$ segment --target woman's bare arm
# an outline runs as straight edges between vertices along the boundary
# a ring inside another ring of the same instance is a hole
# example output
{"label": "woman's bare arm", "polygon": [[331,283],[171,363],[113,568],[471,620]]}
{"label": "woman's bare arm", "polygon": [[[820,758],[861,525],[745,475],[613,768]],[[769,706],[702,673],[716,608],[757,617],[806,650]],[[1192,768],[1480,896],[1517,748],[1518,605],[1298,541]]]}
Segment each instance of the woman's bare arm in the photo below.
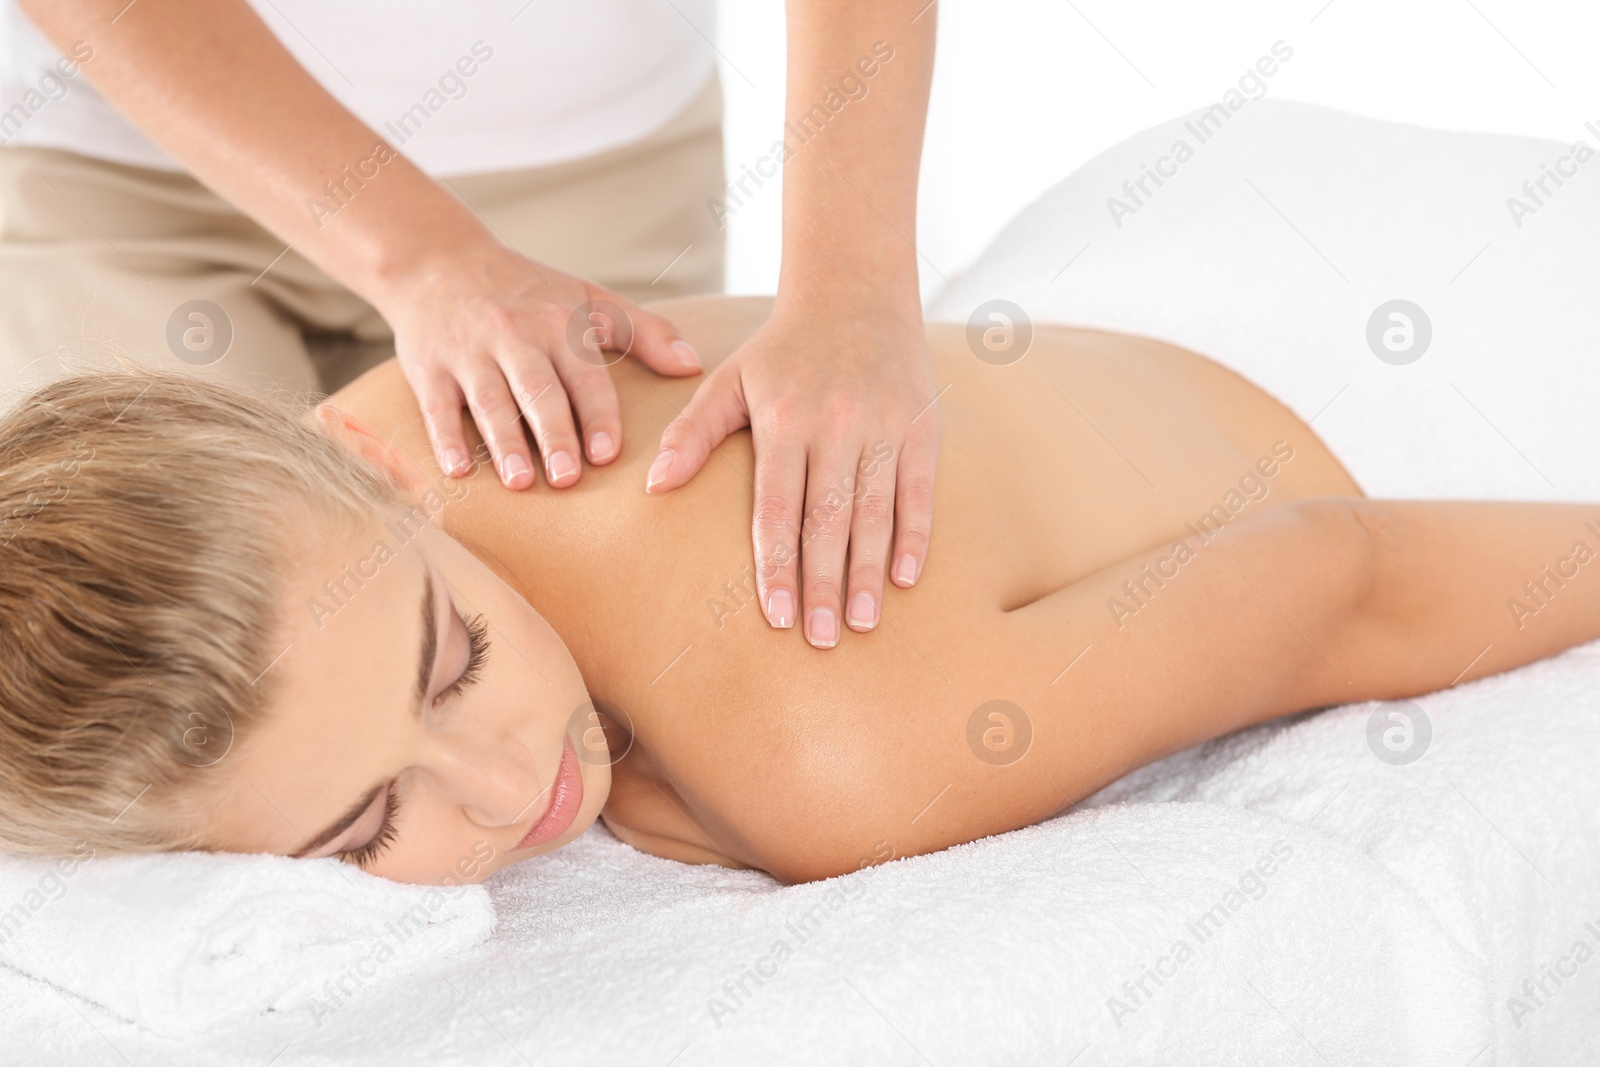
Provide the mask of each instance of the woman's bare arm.
{"label": "woman's bare arm", "polygon": [[[1377,501],[1340,497],[1297,502],[1236,521],[1178,565],[1169,547],[1141,554],[1011,612],[973,619],[959,638],[907,635],[932,664],[965,657],[964,668],[916,685],[858,694],[875,712],[850,720],[850,732],[812,772],[816,787],[795,800],[783,831],[784,855],[769,857],[778,877],[796,881],[840,873],[897,856],[932,851],[1045,819],[1138,766],[1211,737],[1298,710],[1355,701],[1412,696],[1519,666],[1600,636],[1600,505]],[[1537,606],[1525,582],[1543,583]]]}

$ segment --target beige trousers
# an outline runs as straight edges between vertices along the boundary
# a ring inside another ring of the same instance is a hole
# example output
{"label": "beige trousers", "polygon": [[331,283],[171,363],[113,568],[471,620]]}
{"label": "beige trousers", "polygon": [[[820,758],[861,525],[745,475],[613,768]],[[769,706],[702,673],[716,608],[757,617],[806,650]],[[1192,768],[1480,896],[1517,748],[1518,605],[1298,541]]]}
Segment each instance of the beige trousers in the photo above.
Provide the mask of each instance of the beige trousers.
{"label": "beige trousers", "polygon": [[[375,309],[187,174],[123,165],[53,148],[0,147],[0,406],[77,366],[105,363],[113,351],[209,377],[314,394],[329,393],[394,352],[392,331]],[[471,206],[503,240],[527,255],[641,301],[723,289],[724,239],[705,203],[722,192],[721,84],[714,73],[703,92],[664,128],[638,142],[572,162],[523,170],[452,177],[441,184]]]}

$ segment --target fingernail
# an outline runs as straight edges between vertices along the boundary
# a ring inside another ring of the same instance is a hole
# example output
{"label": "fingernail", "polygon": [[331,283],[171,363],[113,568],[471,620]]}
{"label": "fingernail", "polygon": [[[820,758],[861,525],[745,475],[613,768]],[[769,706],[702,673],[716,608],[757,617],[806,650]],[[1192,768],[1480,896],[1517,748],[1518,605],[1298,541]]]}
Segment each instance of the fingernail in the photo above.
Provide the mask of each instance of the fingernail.
{"label": "fingernail", "polygon": [[863,591],[858,593],[851,599],[848,614],[848,620],[853,626],[869,629],[875,625],[877,620],[874,600],[870,593]]}
{"label": "fingernail", "polygon": [[448,475],[455,476],[463,472],[468,462],[467,457],[460,449],[450,448],[444,452],[443,461],[443,469]]}
{"label": "fingernail", "polygon": [[917,562],[914,556],[909,553],[901,556],[895,567],[894,576],[896,582],[902,585],[910,585],[916,581],[918,574]]}
{"label": "fingernail", "polygon": [[548,458],[548,476],[552,484],[560,482],[577,473],[578,467],[574,457],[566,451],[556,451]]}
{"label": "fingernail", "polygon": [[646,491],[649,492],[658,482],[664,478],[672,463],[675,454],[672,449],[663,449],[652,463],[647,473],[647,480]]}
{"label": "fingernail", "polygon": [[525,459],[519,454],[513,453],[504,458],[501,465],[502,479],[508,486],[515,480],[525,474],[531,475],[531,469]]}
{"label": "fingernail", "polygon": [[769,595],[767,605],[767,614],[771,625],[777,628],[791,628],[794,621],[794,605],[792,596],[787,589],[779,589]]}
{"label": "fingernail", "polygon": [[686,367],[698,369],[702,367],[701,359],[695,349],[687,342],[681,339],[673,341],[670,347],[681,363]]}
{"label": "fingernail", "polygon": [[838,623],[834,612],[827,608],[814,609],[810,616],[809,639],[814,646],[821,648],[833,648],[838,642]]}
{"label": "fingernail", "polygon": [[611,458],[615,452],[615,443],[610,434],[604,431],[598,431],[591,436],[590,443],[590,454],[593,461],[602,462]]}

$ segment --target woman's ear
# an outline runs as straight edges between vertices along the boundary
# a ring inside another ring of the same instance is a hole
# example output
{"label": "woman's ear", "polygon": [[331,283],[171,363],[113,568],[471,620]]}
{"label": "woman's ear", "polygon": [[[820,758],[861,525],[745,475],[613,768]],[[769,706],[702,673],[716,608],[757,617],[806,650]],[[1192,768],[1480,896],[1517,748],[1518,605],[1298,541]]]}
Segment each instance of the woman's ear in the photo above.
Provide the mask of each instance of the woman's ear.
{"label": "woman's ear", "polygon": [[418,503],[432,487],[419,467],[406,453],[378,434],[353,415],[327,402],[318,405],[311,414],[318,426],[325,432],[386,476],[390,483],[411,503]]}

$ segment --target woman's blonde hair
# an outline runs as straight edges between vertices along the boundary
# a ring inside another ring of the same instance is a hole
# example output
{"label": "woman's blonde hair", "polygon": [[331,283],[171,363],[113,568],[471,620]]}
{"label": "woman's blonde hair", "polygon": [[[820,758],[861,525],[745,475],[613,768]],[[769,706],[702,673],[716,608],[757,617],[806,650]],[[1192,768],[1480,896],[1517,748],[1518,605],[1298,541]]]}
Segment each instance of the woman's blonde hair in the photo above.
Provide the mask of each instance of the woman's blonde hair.
{"label": "woman's blonde hair", "polygon": [[287,576],[318,538],[352,536],[399,499],[386,477],[305,421],[305,398],[255,392],[121,359],[118,367],[76,373],[39,388],[0,418],[0,850],[66,856],[86,842],[98,853],[203,848],[198,827],[218,769],[274,699],[272,665],[287,643]]}

